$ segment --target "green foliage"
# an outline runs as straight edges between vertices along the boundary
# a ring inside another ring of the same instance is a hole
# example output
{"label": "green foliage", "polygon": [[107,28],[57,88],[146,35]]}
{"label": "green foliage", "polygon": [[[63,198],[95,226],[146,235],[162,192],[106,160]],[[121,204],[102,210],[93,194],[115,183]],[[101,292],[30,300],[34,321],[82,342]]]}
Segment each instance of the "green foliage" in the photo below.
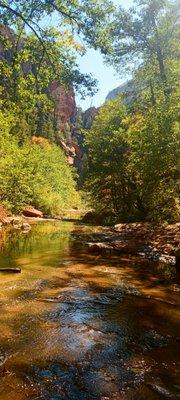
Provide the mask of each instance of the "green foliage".
{"label": "green foliage", "polygon": [[[122,156],[126,153],[127,149],[122,120],[126,114],[125,107],[120,102],[118,98],[113,101],[111,101],[103,107],[101,109],[93,124],[92,129],[87,132],[86,141],[89,152],[88,156],[89,170],[89,175],[88,186],[92,191],[95,201],[97,209],[98,207],[102,211],[107,210],[105,211],[119,212],[119,203],[118,198],[120,195],[120,187],[117,193],[117,181],[119,187],[119,171],[121,174],[122,180],[121,182],[123,187],[123,180],[125,179],[126,171],[126,157]],[[120,164],[121,166],[121,172],[120,169]]]}
{"label": "green foliage", "polygon": [[103,215],[107,214],[107,219],[118,218],[131,221],[141,219],[148,219],[156,221],[162,219],[172,220],[177,218],[178,210],[179,154],[178,97],[178,43],[177,4],[164,0],[137,0],[134,7],[127,11],[121,7],[116,11],[114,20],[110,22],[112,50],[106,58],[109,63],[114,65],[118,71],[136,67],[132,82],[133,94],[132,98],[126,99],[126,110],[122,103],[123,99],[119,97],[103,106],[97,116],[92,127],[86,134],[86,143],[88,147],[87,177],[86,184],[92,196],[92,202],[95,209]]}
{"label": "green foliage", "polygon": [[[169,78],[169,67],[171,70],[168,60],[175,59],[178,63],[178,26],[177,21],[178,5],[167,0],[137,0],[134,7],[124,10],[121,6],[115,14],[115,18],[111,24],[111,30],[112,50],[107,57],[107,61],[115,66],[118,71],[122,73],[125,70],[144,65],[150,64],[152,66],[152,72],[149,77],[148,81],[148,85],[160,85],[164,96],[167,99],[173,88],[173,83]],[[146,77],[143,73],[143,81],[146,81]],[[147,70],[149,74],[150,69]]]}
{"label": "green foliage", "polygon": [[0,42],[2,46],[1,52],[2,56],[0,62],[0,92],[1,98],[0,102],[2,111],[8,111],[15,116],[14,123],[12,127],[12,134],[17,136],[20,144],[21,144],[29,137],[33,135],[44,136],[52,141],[56,141],[58,127],[55,109],[57,105],[51,93],[51,86],[53,82],[67,90],[72,86],[84,96],[86,93],[91,94],[94,92],[96,83],[90,76],[81,74],[76,64],[76,52],[83,53],[84,48],[78,44],[76,42],[68,31],[59,32],[51,28],[46,30],[46,35],[43,42],[43,48],[34,34],[26,34],[23,28],[16,25],[13,31],[4,27],[0,28]]}
{"label": "green foliage", "polygon": [[76,190],[74,177],[70,168],[67,163],[63,151],[55,145],[50,145],[48,141],[43,139],[37,145],[30,142],[19,147],[17,139],[9,134],[11,123],[11,117],[4,117],[2,113],[0,115],[0,201],[7,206],[14,212],[20,212],[25,205],[32,205],[41,209],[44,213],[54,215],[61,215],[62,210],[80,205],[80,198]]}
{"label": "green foliage", "polygon": [[107,51],[110,45],[109,36],[110,31],[109,26],[110,16],[114,9],[113,4],[110,0],[73,0],[69,1],[65,0],[40,0],[36,1],[32,0],[26,1],[28,0],[11,0],[3,1],[0,1],[0,12],[2,24],[11,26],[15,24],[18,18],[22,25],[24,25],[33,31],[41,44],[44,48],[44,38],[46,34],[46,30],[44,26],[43,18],[56,15],[58,21],[57,26],[67,25],[71,26],[76,32],[81,34],[86,42],[94,46],[95,48],[100,47],[103,51]]}
{"label": "green foliage", "polygon": [[[87,44],[100,49],[106,56],[107,61],[114,65],[118,71],[134,67],[133,85],[136,93],[126,107],[120,97],[106,104],[100,110],[91,129],[86,133],[86,144],[88,150],[86,172],[87,176],[86,184],[96,210],[107,216],[108,221],[118,216],[122,220],[150,219],[156,221],[160,219],[171,220],[177,216],[178,200],[178,160],[179,130],[177,118],[178,76],[178,44],[177,3],[166,0],[135,0],[135,6],[128,10],[119,7],[116,12],[110,0],[82,0],[14,1],[0,1],[0,14],[4,25],[0,28],[0,39],[4,55],[0,61],[0,104],[3,111],[0,115],[0,194],[1,202],[5,203],[14,211],[19,211],[26,204],[40,208],[46,213],[59,214],[63,208],[77,206],[79,199],[75,188],[74,177],[66,162],[63,152],[55,145],[62,134],[58,130],[55,115],[55,103],[50,94],[50,85],[55,80],[66,89],[72,86],[83,95],[93,93],[96,83],[89,75],[81,74],[76,63],[76,53],[84,54],[85,49],[76,42],[71,34],[66,29],[71,26],[84,39]],[[55,11],[61,29],[46,29],[43,22],[44,17],[51,16]],[[33,135],[41,137],[39,141],[31,139]],[[14,33],[8,28],[13,25]]]}
{"label": "green foliage", "polygon": [[[76,31],[87,43],[106,51],[110,47],[108,23],[113,7],[111,1],[93,0],[73,0],[69,2],[65,0],[16,1],[9,0],[0,2],[0,14],[1,18],[0,33],[0,104],[2,112],[0,116],[0,156],[0,200],[15,212],[19,211],[26,205],[34,205],[45,213],[60,214],[62,209],[79,205],[80,200],[75,187],[75,177],[67,164],[64,153],[55,145],[63,135],[58,129],[56,108],[57,104],[51,93],[51,84],[55,82],[59,86],[67,90],[72,87],[83,96],[94,93],[96,82],[89,74],[81,74],[76,62],[77,53],[84,54],[85,48],[74,40],[72,32]],[[43,18],[55,15],[58,21],[56,28],[46,28]],[[33,141],[34,136],[47,138],[39,141]]]}
{"label": "green foliage", "polygon": [[138,124],[138,116],[133,118],[129,130],[129,140],[131,148],[130,167],[134,173],[134,177],[139,197],[144,207],[146,215],[155,220],[160,219],[165,219],[170,220],[177,217],[178,205],[178,185],[179,171],[178,167],[179,153],[179,127],[175,110],[165,104],[159,104],[159,105],[149,109],[145,115],[141,116]]}
{"label": "green foliage", "polygon": [[172,104],[160,103],[158,106],[149,108],[144,114],[137,113],[131,115],[122,104],[120,98],[116,99],[107,103],[100,111],[94,122],[91,130],[87,132],[86,139],[89,151],[88,160],[87,183],[87,187],[92,196],[93,204],[97,210],[102,213],[110,213],[117,216],[122,220],[150,219],[153,220],[166,219],[170,220],[177,217],[177,206],[178,192],[177,183],[179,178],[177,165],[178,161],[179,136],[178,125],[176,119],[176,109]]}

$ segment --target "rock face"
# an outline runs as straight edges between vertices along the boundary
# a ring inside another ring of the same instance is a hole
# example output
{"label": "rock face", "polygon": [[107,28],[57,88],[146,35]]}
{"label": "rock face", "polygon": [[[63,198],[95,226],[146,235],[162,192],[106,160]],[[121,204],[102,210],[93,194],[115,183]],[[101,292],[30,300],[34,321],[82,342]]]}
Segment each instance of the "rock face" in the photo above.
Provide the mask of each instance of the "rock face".
{"label": "rock face", "polygon": [[86,129],[90,129],[94,120],[94,119],[98,113],[99,109],[94,107],[91,107],[85,111],[82,115],[83,128]]}
{"label": "rock face", "polygon": [[[8,39],[13,43],[15,42],[15,36],[13,31],[8,28],[8,27],[4,25],[0,25],[0,35]],[[5,59],[3,58],[9,59],[7,58],[11,57],[11,52],[6,50],[7,51],[4,51],[4,47],[2,43],[0,43],[0,59]]]}
{"label": "rock face", "polygon": [[43,213],[40,211],[34,208],[31,208],[29,207],[23,210],[23,215],[27,217],[41,218],[43,217]]}
{"label": "rock face", "polygon": [[76,123],[77,109],[76,105],[74,89],[72,87],[67,90],[60,86],[56,80],[50,86],[49,90],[51,95],[55,101],[55,115],[58,132],[63,133],[63,139],[58,139],[58,143],[65,153],[67,157],[68,164],[77,168],[81,170],[83,154],[79,139],[79,130],[75,128]]}
{"label": "rock face", "polygon": [[[90,108],[84,112],[76,107],[74,92],[66,93],[65,97],[63,100],[64,93],[63,89],[61,92],[61,96],[59,98],[58,95],[59,91],[57,87],[55,95],[58,103],[57,110],[57,118],[59,118],[59,126],[64,132],[65,139],[59,140],[59,144],[65,152],[68,162],[70,166],[75,166],[80,174],[81,173],[83,166],[84,146],[83,141],[83,137],[81,133],[81,128],[86,129],[90,129],[94,120],[94,119],[98,112],[98,109],[94,107]],[[59,101],[61,97],[61,102]],[[78,122],[80,118],[80,123]]]}
{"label": "rock face", "polygon": [[106,98],[106,101],[112,100],[118,96],[120,95],[124,95],[124,103],[128,104],[133,100],[135,99],[138,89],[139,88],[135,87],[133,82],[132,81],[128,81],[109,92],[109,93]]}
{"label": "rock face", "polygon": [[[57,130],[57,137],[62,138],[66,144],[62,143],[60,138],[59,143],[57,138],[57,143],[64,149],[67,156],[67,159],[70,165],[75,165],[76,163],[75,159],[80,158],[80,150],[78,147],[78,142],[74,134],[74,128],[76,120],[77,110],[74,91],[73,87],[66,88],[62,86],[55,80],[49,84],[47,88],[47,92],[54,101],[54,111],[53,116]],[[0,25],[0,35],[10,40],[10,41],[14,46],[17,50],[21,50],[24,44],[24,40],[18,40],[17,44],[16,36],[12,30],[5,26]],[[22,70],[24,77],[31,73],[33,74],[35,65],[30,60],[26,60],[28,61],[22,63]],[[8,50],[3,47],[3,44],[0,43],[0,60],[5,59],[10,62],[12,61],[12,49]]]}
{"label": "rock face", "polygon": [[69,125],[73,119],[76,115],[77,108],[76,107],[75,95],[74,91],[72,87],[67,90],[61,86],[59,85],[57,81],[54,81],[50,84],[49,88],[49,92],[52,97],[55,101],[55,116],[58,130],[61,131],[68,130],[67,124]]}

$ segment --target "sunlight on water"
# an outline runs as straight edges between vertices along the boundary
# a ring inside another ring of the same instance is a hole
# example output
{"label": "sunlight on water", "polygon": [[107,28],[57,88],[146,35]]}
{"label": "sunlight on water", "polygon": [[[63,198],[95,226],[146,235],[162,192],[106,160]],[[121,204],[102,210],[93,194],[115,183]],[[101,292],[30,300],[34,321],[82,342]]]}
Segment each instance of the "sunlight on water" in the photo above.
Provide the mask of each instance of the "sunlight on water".
{"label": "sunlight on water", "polygon": [[[176,399],[179,393],[177,363],[178,309],[175,303],[178,295],[174,284],[161,285],[156,275],[150,271],[150,266],[133,257],[105,257],[89,254],[84,245],[87,240],[92,240],[95,234],[105,230],[71,223],[53,222],[36,224],[29,233],[13,232],[3,241],[0,259],[1,267],[11,266],[22,268],[21,274],[0,274],[0,400],[94,400],[122,399],[129,400],[151,400],[172,398]],[[172,304],[168,303],[170,298]]]}

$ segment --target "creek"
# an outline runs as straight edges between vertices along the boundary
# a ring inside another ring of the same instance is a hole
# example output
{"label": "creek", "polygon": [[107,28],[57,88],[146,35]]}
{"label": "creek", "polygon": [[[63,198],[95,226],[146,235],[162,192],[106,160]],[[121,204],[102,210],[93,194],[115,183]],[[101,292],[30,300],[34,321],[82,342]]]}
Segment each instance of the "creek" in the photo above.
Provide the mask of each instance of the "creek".
{"label": "creek", "polygon": [[178,287],[175,282],[163,283],[144,260],[124,255],[100,255],[89,253],[85,243],[98,240],[109,231],[105,228],[87,226],[77,222],[43,222],[34,225],[30,232],[13,231],[5,233],[1,240],[0,266],[6,268],[21,268],[21,274],[0,273],[0,400],[144,400],[179,399],[178,362],[178,342],[180,335],[178,331]]}

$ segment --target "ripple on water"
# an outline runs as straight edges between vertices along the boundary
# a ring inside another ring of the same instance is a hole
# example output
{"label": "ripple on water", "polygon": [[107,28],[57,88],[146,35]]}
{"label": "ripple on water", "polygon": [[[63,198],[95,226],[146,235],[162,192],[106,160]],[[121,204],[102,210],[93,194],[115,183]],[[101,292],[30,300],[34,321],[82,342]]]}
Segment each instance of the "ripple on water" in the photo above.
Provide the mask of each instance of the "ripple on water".
{"label": "ripple on water", "polygon": [[[14,239],[8,245],[6,255],[10,258],[8,262],[22,266],[22,275],[11,278],[3,276],[0,282],[1,305],[0,322],[0,400],[154,400],[178,397],[177,354],[175,347],[175,335],[177,335],[177,308],[169,304],[140,297],[145,294],[158,296],[162,300],[168,299],[171,292],[170,286],[159,286],[155,277],[145,270],[129,257],[98,257],[86,253],[81,244],[87,237],[89,228],[80,226],[78,237],[70,238],[74,228],[72,224],[52,223],[34,227],[26,238],[16,232],[16,249]],[[175,300],[178,293],[177,289],[173,294]],[[93,239],[93,229],[91,228],[91,239]],[[76,224],[75,229],[77,234],[78,227]],[[96,236],[100,234],[96,230]]]}

